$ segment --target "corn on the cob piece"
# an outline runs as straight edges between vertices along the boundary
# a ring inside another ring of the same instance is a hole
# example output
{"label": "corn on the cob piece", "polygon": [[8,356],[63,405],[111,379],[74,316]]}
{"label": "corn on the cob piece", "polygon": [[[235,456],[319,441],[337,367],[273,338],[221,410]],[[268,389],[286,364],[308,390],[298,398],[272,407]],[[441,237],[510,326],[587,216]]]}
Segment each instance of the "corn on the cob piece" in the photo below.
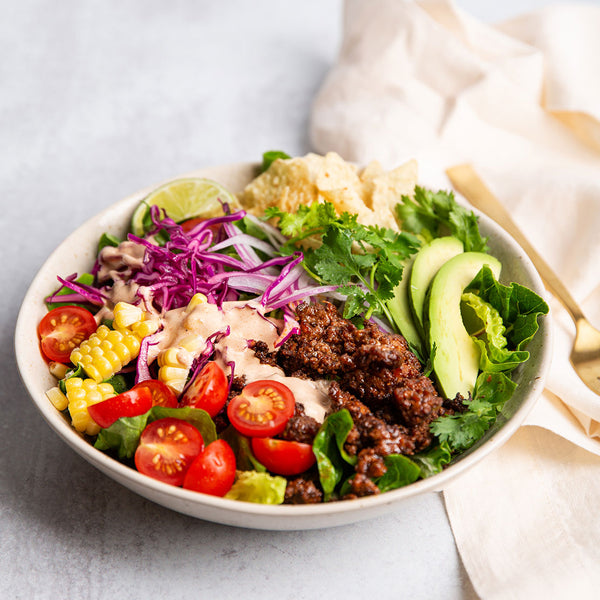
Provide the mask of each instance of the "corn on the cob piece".
{"label": "corn on the cob piece", "polygon": [[89,414],[88,407],[116,395],[113,387],[108,383],[98,383],[92,379],[84,379],[77,377],[71,377],[65,381],[66,392],[66,396],[68,400],[68,409],[71,416],[73,427],[78,431],[83,432],[89,435],[95,435],[100,431],[100,426],[95,423]]}
{"label": "corn on the cob piece", "polygon": [[139,307],[123,302],[118,302],[114,308],[114,331],[103,325],[99,326],[96,332],[71,353],[70,359],[74,364],[81,365],[87,375],[99,383],[109,378],[138,356],[142,339],[158,330],[159,324],[158,319],[145,312]]}
{"label": "corn on the cob piece", "polygon": [[121,331],[111,330],[102,324],[90,337],[71,353],[70,360],[77,365],[81,365],[87,375],[99,383],[109,378],[138,355],[140,347],[140,341],[135,334],[126,330]]}
{"label": "corn on the cob piece", "polygon": [[158,378],[174,390],[178,395],[184,388],[191,365],[198,352],[204,347],[205,341],[201,336],[189,335],[179,341],[178,345],[164,350],[159,354],[158,359],[159,369]]}

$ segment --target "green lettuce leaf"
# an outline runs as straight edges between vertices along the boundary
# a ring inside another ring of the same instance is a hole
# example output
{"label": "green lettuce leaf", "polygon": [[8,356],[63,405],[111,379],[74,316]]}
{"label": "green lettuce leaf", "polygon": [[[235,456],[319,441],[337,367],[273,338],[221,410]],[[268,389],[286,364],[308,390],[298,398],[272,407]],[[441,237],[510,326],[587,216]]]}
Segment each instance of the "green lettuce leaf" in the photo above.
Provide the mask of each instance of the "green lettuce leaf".
{"label": "green lettuce leaf", "polygon": [[266,468],[255,457],[250,446],[249,438],[240,434],[234,427],[230,425],[218,436],[227,442],[234,452],[236,459],[236,468],[240,471],[249,471],[266,472]]}
{"label": "green lettuce leaf", "polygon": [[264,152],[262,156],[261,173],[267,170],[275,160],[280,159],[290,159],[291,157],[286,153],[282,151],[277,150],[273,150]]}
{"label": "green lettuce leaf", "polygon": [[128,390],[131,386],[127,382],[126,378],[121,374],[115,374],[108,379],[103,382],[110,384],[113,388],[116,394],[120,394]]}
{"label": "green lettuce leaf", "polygon": [[112,234],[105,232],[100,238],[98,244],[98,254],[105,246],[117,247],[121,242],[121,240]]}
{"label": "green lettuce leaf", "polygon": [[154,406],[145,414],[134,417],[124,417],[119,419],[109,427],[100,430],[94,445],[97,449],[105,451],[110,450],[114,451],[122,460],[133,457],[139,443],[139,439],[147,424],[159,419],[170,417],[184,420],[195,426],[201,434],[205,445],[206,446],[217,439],[215,426],[209,414],[203,410],[190,407],[170,408],[159,406]]}
{"label": "green lettuce leaf", "polygon": [[508,350],[507,345],[507,339],[505,335],[506,328],[498,311],[492,306],[474,293],[467,292],[462,295],[463,318],[467,312],[471,315],[464,320],[470,321],[471,325],[477,324],[479,331],[475,332],[469,331],[472,335],[480,350],[480,363],[479,367],[481,371],[511,371],[529,358],[529,352],[522,350]]}
{"label": "green lettuce leaf", "polygon": [[432,447],[411,457],[412,461],[420,467],[420,476],[425,479],[442,471],[444,466],[450,462],[451,458],[451,451],[448,443],[445,441],[440,444]]}
{"label": "green lettuce leaf", "polygon": [[489,267],[485,265],[468,287],[467,291],[473,292],[497,310],[506,328],[505,333],[509,348],[516,350],[522,350],[533,337],[539,328],[538,317],[547,314],[549,310],[548,306],[543,299],[531,290],[513,281],[509,286],[505,286],[496,281]]}
{"label": "green lettuce leaf", "polygon": [[349,466],[355,465],[358,457],[349,455],[344,449],[344,444],[350,431],[353,427],[353,421],[347,408],[328,416],[320,428],[313,442],[313,451],[316,457],[321,485],[324,492],[324,500],[329,500],[335,489],[342,479]]}
{"label": "green lettuce leaf", "polygon": [[[46,297],[45,301],[47,308],[49,311],[57,307],[68,305],[78,306],[89,309],[90,305],[85,303],[61,302],[58,301],[54,302],[50,302],[46,299],[56,295],[64,295],[74,293],[71,289],[63,285],[56,293]],[[94,281],[94,276],[89,273],[83,273],[75,279],[75,283],[80,283],[86,285],[93,285]]]}
{"label": "green lettuce leaf", "polygon": [[[412,457],[396,454],[392,454],[384,457],[384,462],[387,469],[386,473],[382,476],[373,480],[382,493],[408,485],[420,479],[429,477],[442,471],[444,465],[448,464],[451,459],[451,453],[447,442],[442,443]],[[340,498],[351,491],[351,483],[355,474],[351,474],[343,483],[339,491]]]}
{"label": "green lettuce leaf", "polygon": [[419,479],[421,472],[420,467],[408,457],[397,454],[392,454],[383,458],[387,469],[385,474],[378,478],[374,479],[374,481],[382,493],[401,487],[408,485]]}
{"label": "green lettuce leaf", "polygon": [[275,505],[282,504],[284,500],[287,481],[284,477],[276,476],[272,476],[265,472],[247,471],[236,471],[236,480],[231,488],[224,497],[228,499],[250,502]]}
{"label": "green lettuce leaf", "polygon": [[85,372],[81,366],[82,365],[77,365],[77,366],[67,371],[65,377],[58,382],[58,386],[63,393],[66,394],[66,380],[74,377],[85,378],[86,376]]}

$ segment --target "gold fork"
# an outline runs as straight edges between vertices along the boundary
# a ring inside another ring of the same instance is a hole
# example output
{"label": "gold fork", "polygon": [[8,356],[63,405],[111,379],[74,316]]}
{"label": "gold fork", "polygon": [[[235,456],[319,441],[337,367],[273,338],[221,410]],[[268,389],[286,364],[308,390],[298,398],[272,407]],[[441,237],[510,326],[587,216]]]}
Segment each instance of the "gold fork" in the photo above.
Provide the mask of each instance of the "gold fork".
{"label": "gold fork", "polygon": [[561,303],[576,323],[576,335],[570,358],[571,364],[578,375],[588,388],[600,396],[600,332],[591,325],[572,296],[549,266],[530,244],[499,201],[493,195],[476,173],[471,165],[465,164],[448,168],[446,172],[454,188],[467,199],[470,203],[495,221],[509,233],[527,253],[538,271],[546,287]]}

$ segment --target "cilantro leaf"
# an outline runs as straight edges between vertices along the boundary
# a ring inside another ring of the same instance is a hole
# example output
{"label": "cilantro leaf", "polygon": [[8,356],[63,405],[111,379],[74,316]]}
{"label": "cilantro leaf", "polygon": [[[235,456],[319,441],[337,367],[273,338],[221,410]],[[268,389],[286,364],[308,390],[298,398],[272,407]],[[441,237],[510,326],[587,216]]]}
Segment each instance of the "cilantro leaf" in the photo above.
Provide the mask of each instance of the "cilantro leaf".
{"label": "cilantro leaf", "polygon": [[431,424],[430,431],[443,443],[447,443],[452,452],[460,452],[467,449],[483,436],[495,421],[504,404],[511,396],[517,385],[502,372],[482,372],[479,376],[475,387],[473,401],[464,403],[468,407],[465,412],[440,417]]}
{"label": "cilantro leaf", "polygon": [[303,248],[304,258],[303,264],[308,273],[322,284],[340,286],[338,291],[346,296],[344,318],[351,319],[361,316],[366,320],[373,315],[383,315],[393,324],[386,302],[393,297],[393,290],[400,280],[406,258],[415,253],[420,244],[418,238],[410,233],[400,233],[383,227],[362,225],[357,219],[357,215],[352,215],[347,212],[338,215],[333,204],[328,201],[307,206],[299,206],[296,213],[287,213],[276,207],[267,209],[265,218],[277,218],[279,230],[290,239],[280,251],[285,255],[297,250],[297,245],[310,237],[312,242]]}
{"label": "cilantro leaf", "polygon": [[407,196],[402,196],[401,202],[396,207],[396,212],[404,230],[423,236],[427,241],[443,235],[452,235],[462,241],[465,251],[474,251],[487,252],[489,249],[487,245],[487,238],[482,238],[478,226],[478,217],[472,212],[463,207],[456,202],[453,192],[441,191],[435,192],[416,185],[413,199]]}

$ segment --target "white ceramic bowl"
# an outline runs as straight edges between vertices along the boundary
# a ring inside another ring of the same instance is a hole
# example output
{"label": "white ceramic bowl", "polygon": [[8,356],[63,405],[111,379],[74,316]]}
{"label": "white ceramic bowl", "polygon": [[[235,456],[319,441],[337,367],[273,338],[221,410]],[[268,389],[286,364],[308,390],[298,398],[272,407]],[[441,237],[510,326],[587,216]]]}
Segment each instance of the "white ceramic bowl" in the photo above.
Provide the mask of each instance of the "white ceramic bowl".
{"label": "white ceramic bowl", "polygon": [[[33,281],[24,299],[17,323],[15,339],[16,355],[21,376],[34,402],[52,429],[69,445],[84,458],[107,475],[140,495],[172,509],[201,519],[242,527],[273,530],[291,530],[320,528],[341,525],[366,519],[391,511],[402,511],[402,500],[424,493],[441,490],[445,484],[508,440],[520,425],[542,390],[551,355],[550,322],[549,315],[542,319],[538,333],[528,348],[532,356],[517,372],[518,388],[496,423],[478,443],[440,474],[387,493],[355,500],[314,505],[293,505],[271,506],[222,499],[167,485],[141,474],[97,450],[75,431],[65,417],[52,406],[44,392],[56,384],[40,354],[36,330],[37,325],[46,311],[43,298],[56,289],[56,276],[89,270],[95,259],[98,238],[105,231],[124,238],[133,211],[140,200],[152,190],[155,186],[140,191],[117,203],[79,227],[49,257]],[[525,253],[508,234],[484,216],[480,216],[480,226],[483,234],[490,236],[490,248],[503,264],[502,282],[518,281],[545,297],[545,291],[539,276]],[[213,178],[234,192],[240,190],[255,174],[255,166],[250,164],[237,164],[205,169],[185,175]]]}

